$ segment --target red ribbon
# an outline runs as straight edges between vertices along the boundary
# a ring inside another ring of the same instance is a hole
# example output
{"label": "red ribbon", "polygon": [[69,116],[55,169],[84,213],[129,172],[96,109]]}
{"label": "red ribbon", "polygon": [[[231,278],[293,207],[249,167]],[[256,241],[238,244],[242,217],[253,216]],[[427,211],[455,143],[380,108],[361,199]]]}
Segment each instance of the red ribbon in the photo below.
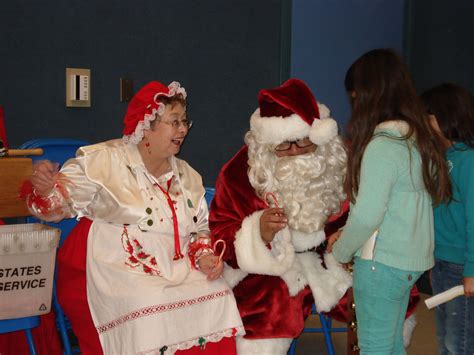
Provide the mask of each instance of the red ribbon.
{"label": "red ribbon", "polygon": [[165,196],[167,200],[169,206],[172,213],[174,236],[175,254],[173,258],[173,260],[178,260],[184,258],[183,253],[182,255],[181,250],[179,238],[178,221],[173,202],[168,192],[170,188],[174,175],[172,178],[167,181],[167,185],[168,191],[167,191],[160,186],[160,185],[156,183],[155,186],[158,186]]}

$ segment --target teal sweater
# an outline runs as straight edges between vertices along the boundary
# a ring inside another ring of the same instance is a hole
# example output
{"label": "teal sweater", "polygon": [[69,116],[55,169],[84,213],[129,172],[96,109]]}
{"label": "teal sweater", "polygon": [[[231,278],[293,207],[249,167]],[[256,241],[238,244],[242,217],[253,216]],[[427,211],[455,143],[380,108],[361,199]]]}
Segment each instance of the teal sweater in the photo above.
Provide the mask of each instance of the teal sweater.
{"label": "teal sweater", "polygon": [[435,258],[438,259],[464,265],[464,276],[470,277],[474,277],[474,149],[468,147],[464,144],[458,143],[447,151],[446,156],[450,170],[451,179],[453,186],[453,200],[448,204],[439,205],[434,209],[435,227]]}
{"label": "teal sweater", "polygon": [[408,129],[407,124],[401,121],[387,121],[378,126],[371,141],[366,147],[361,164],[359,189],[355,204],[351,208],[350,215],[340,238],[333,247],[333,254],[339,262],[349,262],[356,253],[377,229],[379,230],[375,250],[374,260],[392,267],[413,271],[423,271],[431,268],[434,264],[433,252],[434,244],[433,211],[431,198],[424,186],[421,169],[421,158],[412,140],[398,140],[394,137],[401,137]]}

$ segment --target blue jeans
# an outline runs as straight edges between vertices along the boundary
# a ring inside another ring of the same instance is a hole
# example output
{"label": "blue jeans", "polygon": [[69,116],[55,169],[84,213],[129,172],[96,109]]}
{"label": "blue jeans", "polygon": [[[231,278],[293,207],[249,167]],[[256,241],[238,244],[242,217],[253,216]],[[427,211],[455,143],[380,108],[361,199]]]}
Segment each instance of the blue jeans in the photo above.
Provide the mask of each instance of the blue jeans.
{"label": "blue jeans", "polygon": [[368,354],[386,355],[395,354],[406,354],[403,342],[403,327],[409,299],[410,291],[414,284],[422,274],[422,272],[400,270],[375,261],[356,258],[354,268],[354,278],[353,282],[354,298],[356,306],[357,330],[358,340],[361,355]]}
{"label": "blue jeans", "polygon": [[[436,320],[439,351],[440,355],[451,354],[461,355],[468,354],[474,354],[474,298],[469,298],[460,296],[436,308]],[[463,284],[463,274],[464,266],[459,264],[444,261],[436,260],[435,265],[432,271],[432,283],[433,293],[437,294],[457,285]]]}

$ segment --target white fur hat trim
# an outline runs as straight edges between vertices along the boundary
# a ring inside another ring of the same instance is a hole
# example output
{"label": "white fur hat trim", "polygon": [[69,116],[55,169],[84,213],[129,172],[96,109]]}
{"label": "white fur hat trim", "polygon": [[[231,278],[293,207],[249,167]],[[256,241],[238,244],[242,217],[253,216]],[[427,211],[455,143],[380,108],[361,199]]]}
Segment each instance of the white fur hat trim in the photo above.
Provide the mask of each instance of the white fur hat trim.
{"label": "white fur hat trim", "polygon": [[259,107],[252,115],[250,121],[250,129],[255,134],[256,140],[262,144],[279,144],[286,141],[293,141],[307,137],[314,143],[318,145],[324,145],[337,135],[338,131],[337,122],[333,119],[329,117],[330,113],[329,109],[323,104],[318,103],[318,107],[321,119],[314,119],[311,126],[306,123],[303,118],[296,114],[285,117],[261,117]]}
{"label": "white fur hat trim", "polygon": [[331,141],[338,133],[338,129],[336,121],[332,118],[328,117],[329,118],[325,118],[318,120],[314,120],[309,133],[309,137],[311,141],[317,145],[324,145]]}

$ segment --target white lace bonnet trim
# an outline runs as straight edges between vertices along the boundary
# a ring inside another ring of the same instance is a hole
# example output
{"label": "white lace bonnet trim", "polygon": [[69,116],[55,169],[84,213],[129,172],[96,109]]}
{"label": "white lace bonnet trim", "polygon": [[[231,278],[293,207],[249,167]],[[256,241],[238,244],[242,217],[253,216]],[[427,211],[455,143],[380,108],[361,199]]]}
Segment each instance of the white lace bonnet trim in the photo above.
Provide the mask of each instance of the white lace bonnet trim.
{"label": "white lace bonnet trim", "polygon": [[[159,96],[172,97],[176,95],[181,94],[186,100],[187,94],[185,88],[181,86],[179,82],[174,81],[168,85],[169,93],[160,92],[155,95],[154,100],[158,107],[153,109],[151,114],[145,114],[144,119],[138,122],[134,132],[129,135],[124,135],[123,138],[124,143],[130,143],[137,144],[143,139],[144,135],[144,130],[150,129],[150,123],[163,114],[165,110],[165,105],[157,100]],[[146,107],[151,108],[151,104]]]}

